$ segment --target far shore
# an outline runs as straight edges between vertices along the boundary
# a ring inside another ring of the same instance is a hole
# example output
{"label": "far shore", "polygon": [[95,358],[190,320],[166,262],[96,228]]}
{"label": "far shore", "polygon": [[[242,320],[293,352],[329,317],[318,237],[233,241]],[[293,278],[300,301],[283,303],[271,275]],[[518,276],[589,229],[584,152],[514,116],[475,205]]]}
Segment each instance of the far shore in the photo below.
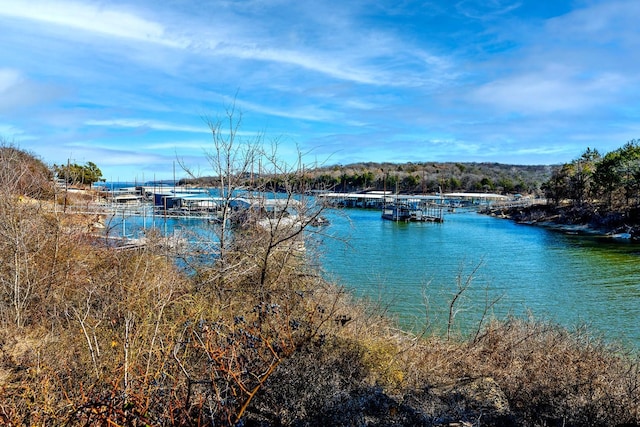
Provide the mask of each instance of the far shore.
{"label": "far shore", "polygon": [[566,234],[587,235],[623,240],[640,241],[640,224],[631,223],[617,214],[610,214],[604,217],[593,214],[586,210],[569,206],[553,207],[546,205],[532,205],[526,208],[494,209],[490,208],[480,212],[494,217],[512,220],[519,224],[537,226]]}

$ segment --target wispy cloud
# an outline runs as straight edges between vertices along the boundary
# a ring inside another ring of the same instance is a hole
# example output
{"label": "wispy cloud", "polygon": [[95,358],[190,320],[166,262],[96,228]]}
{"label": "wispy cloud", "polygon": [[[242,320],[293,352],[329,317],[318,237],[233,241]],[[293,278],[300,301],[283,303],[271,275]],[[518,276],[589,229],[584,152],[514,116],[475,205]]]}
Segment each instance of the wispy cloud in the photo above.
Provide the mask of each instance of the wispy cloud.
{"label": "wispy cloud", "polygon": [[633,31],[625,31],[625,26],[633,25],[629,17],[640,12],[640,3],[623,1],[597,3],[551,19],[542,24],[534,32],[530,27],[515,34],[502,34],[502,37],[510,37],[517,47],[493,56],[485,65],[492,73],[493,78],[477,85],[470,93],[471,100],[503,112],[530,115],[562,114],[571,115],[598,114],[598,112],[628,103],[629,89],[639,84],[640,63],[632,59],[640,44],[640,36]]}
{"label": "wispy cloud", "polygon": [[316,156],[346,163],[352,160],[467,160],[537,162],[570,160],[588,145],[603,150],[637,136],[640,99],[639,33],[635,28],[640,5],[636,0],[560,0],[543,4],[513,0],[473,0],[410,2],[264,0],[200,2],[185,0],[180,2],[65,0],[60,2],[5,0],[0,9],[2,64],[0,68],[0,134],[6,138],[15,137],[59,162],[70,155],[108,162],[108,170],[129,169],[139,158],[160,172],[178,155],[191,156],[196,163],[200,149],[211,142],[206,117],[217,119],[232,102],[244,116],[240,136],[281,139],[283,155],[294,155],[298,146]]}
{"label": "wispy cloud", "polygon": [[0,94],[6,92],[20,83],[23,79],[19,71],[14,69],[4,68],[0,68]]}
{"label": "wispy cloud", "polygon": [[236,106],[242,111],[247,111],[265,114],[269,116],[310,121],[316,121],[323,122],[336,120],[337,116],[335,112],[323,109],[319,107],[312,105],[297,106],[296,108],[276,108],[267,104],[262,104],[245,100],[236,100]]}
{"label": "wispy cloud", "polygon": [[522,3],[509,0],[460,0],[455,5],[458,12],[469,18],[485,20],[492,19],[508,13],[520,7]]}
{"label": "wispy cloud", "polygon": [[197,133],[210,133],[210,131],[205,125],[201,126],[195,126],[181,125],[172,123],[162,122],[154,120],[130,119],[112,119],[110,120],[88,120],[84,122],[88,126],[96,126],[112,128],[137,128],[162,131]]}
{"label": "wispy cloud", "polygon": [[10,141],[18,138],[21,140],[30,139],[25,135],[25,131],[16,127],[13,125],[0,123],[0,138],[7,139],[10,143]]}
{"label": "wispy cloud", "polygon": [[11,68],[0,68],[0,112],[10,115],[21,114],[25,114],[26,107],[38,106],[45,104],[58,97],[61,93],[61,89],[47,83],[41,83],[28,78],[19,70]]}
{"label": "wispy cloud", "polygon": [[539,114],[561,112],[578,113],[606,103],[610,99],[610,95],[619,91],[625,85],[626,80],[623,76],[612,74],[606,74],[590,77],[584,77],[578,74],[564,75],[558,72],[543,72],[518,75],[491,82],[478,88],[472,93],[476,101],[494,106],[504,111],[525,114]]}
{"label": "wispy cloud", "polygon": [[[143,16],[143,8],[116,6],[68,1],[54,4],[46,1],[24,2],[17,0],[8,0],[0,11],[0,16],[24,19],[90,33],[102,36],[175,48],[188,54],[201,55],[208,57],[230,57],[240,60],[255,61],[280,64],[303,69],[333,78],[368,85],[413,86],[433,83],[440,79],[444,70],[450,70],[447,60],[382,32],[368,31],[364,38],[357,28],[349,28],[343,36],[345,40],[354,40],[337,49],[333,46],[311,45],[306,41],[288,48],[281,38],[269,35],[263,39],[260,33],[252,35],[245,29],[236,28],[232,19],[225,22],[215,22],[230,29],[222,32],[216,31],[201,22],[183,22],[180,17],[168,24]],[[400,74],[387,68],[390,56],[396,61],[416,61],[423,66],[414,72]],[[139,60],[145,57],[141,50],[137,55]],[[125,49],[122,54],[129,54]]]}
{"label": "wispy cloud", "polygon": [[205,151],[211,144],[210,141],[198,139],[199,140],[187,140],[184,139],[180,140],[174,140],[161,142],[148,143],[140,146],[144,149],[155,150],[163,150],[161,151],[169,150],[180,151],[189,149],[192,150],[200,150],[201,153]]}
{"label": "wispy cloud", "polygon": [[121,9],[95,4],[66,1],[56,2],[42,1],[38,0],[26,2],[18,0],[5,0],[0,11],[0,15],[52,24],[73,29],[115,37],[155,43],[175,47],[185,47],[184,42],[167,36],[164,26],[157,22],[142,18],[133,12]]}
{"label": "wispy cloud", "polygon": [[533,154],[538,155],[545,155],[562,153],[566,151],[564,147],[552,146],[539,146],[541,147],[524,148],[516,150],[514,154],[521,155],[529,155]]}

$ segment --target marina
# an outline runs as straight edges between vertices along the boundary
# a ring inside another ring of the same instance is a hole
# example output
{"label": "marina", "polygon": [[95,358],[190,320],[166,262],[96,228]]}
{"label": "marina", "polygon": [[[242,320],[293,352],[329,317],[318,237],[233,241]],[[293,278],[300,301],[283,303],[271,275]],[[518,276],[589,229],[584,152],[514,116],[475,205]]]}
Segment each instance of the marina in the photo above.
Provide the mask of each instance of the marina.
{"label": "marina", "polygon": [[[219,220],[222,206],[227,203],[234,210],[262,209],[267,214],[277,211],[282,203],[278,201],[278,193],[257,193],[249,191],[237,191],[233,197],[220,197],[218,188],[203,188],[169,185],[134,186],[98,187],[99,200],[92,204],[79,208],[92,213],[131,215],[158,216],[173,218],[197,218],[215,221]],[[397,194],[385,191],[371,191],[358,193],[312,192],[308,195],[315,198],[321,205],[337,208],[361,208],[381,211],[381,219],[405,222],[444,222],[444,212],[451,212],[457,209],[476,209],[494,205],[514,203],[514,199],[503,195],[487,193],[446,193],[434,195]],[[519,204],[530,204],[530,199],[518,200]]]}
{"label": "marina", "polygon": [[510,197],[498,194],[488,193],[445,193],[433,195],[407,194],[399,194],[387,191],[368,191],[370,192],[352,193],[322,192],[317,194],[318,198],[326,201],[329,205],[337,207],[374,209],[383,209],[386,205],[394,203],[405,204],[423,204],[440,205],[444,207],[463,207],[480,206],[510,200]]}
{"label": "marina", "polygon": [[[480,214],[471,209],[444,213],[444,223],[383,221],[378,209],[348,209],[328,209],[325,213],[328,221],[322,228],[308,231],[310,261],[318,263],[328,280],[335,280],[358,295],[378,302],[407,329],[420,330],[426,327],[437,329],[446,318],[448,301],[455,292],[457,280],[464,280],[474,269],[473,285],[465,295],[456,322],[461,331],[472,330],[483,315],[487,301],[498,300],[489,315],[498,317],[531,315],[573,328],[587,323],[592,332],[640,348],[640,272],[637,268],[640,256],[637,244],[603,237],[568,234]],[[154,210],[120,206],[120,214],[112,217],[109,226],[118,233],[135,238],[136,230],[156,226],[167,236],[214,239],[213,224],[202,216],[154,215]]]}
{"label": "marina", "polygon": [[69,207],[79,213],[99,213],[108,215],[136,216],[174,218],[191,218],[218,221],[222,214],[222,209],[226,205],[233,211],[255,211],[260,210],[266,216],[273,216],[282,210],[295,209],[298,204],[295,200],[286,200],[246,191],[238,191],[233,196],[223,197],[219,196],[217,189],[184,187],[165,187],[138,186],[134,187],[122,187],[109,191],[100,191],[97,202],[78,207]]}
{"label": "marina", "polygon": [[[391,221],[381,219],[382,209],[375,206],[374,200],[383,200],[384,195],[339,194],[318,197],[333,197],[332,204],[347,200],[370,207],[327,208],[322,229],[310,231],[308,236],[320,250],[309,261],[317,262],[329,280],[336,280],[358,295],[379,301],[408,329],[419,329],[428,324],[435,328],[446,316],[445,309],[459,279],[478,267],[473,279],[474,285],[465,297],[458,319],[461,330],[473,328],[483,312],[487,300],[499,299],[490,312],[497,317],[532,315],[571,327],[588,322],[593,331],[640,348],[640,272],[637,268],[640,256],[637,245],[626,241],[564,233],[479,214],[478,209],[488,203],[496,207],[530,203],[510,198],[483,200],[467,194],[468,201],[457,195],[445,195],[442,224],[436,221]],[[157,226],[166,236],[195,235],[211,240],[217,216],[215,197],[198,191],[180,192],[170,189],[157,202],[148,196],[126,202],[104,199],[99,203],[67,207],[71,211],[110,215],[108,225],[119,235],[135,239],[137,230]],[[441,197],[427,197],[423,202],[439,204]],[[394,202],[397,195],[388,195],[388,202]],[[399,196],[397,200],[408,201],[409,196]],[[244,198],[244,209],[252,205]]]}

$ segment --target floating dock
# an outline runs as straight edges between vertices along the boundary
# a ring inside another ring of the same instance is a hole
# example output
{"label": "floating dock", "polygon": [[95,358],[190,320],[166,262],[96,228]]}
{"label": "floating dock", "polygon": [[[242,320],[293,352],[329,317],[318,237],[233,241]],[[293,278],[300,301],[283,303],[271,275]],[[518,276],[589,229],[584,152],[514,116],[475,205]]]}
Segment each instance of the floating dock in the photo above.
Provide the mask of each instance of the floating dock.
{"label": "floating dock", "polygon": [[366,208],[381,209],[386,206],[393,203],[414,203],[437,204],[445,207],[458,206],[467,206],[467,207],[491,204],[497,202],[509,200],[509,197],[503,195],[490,193],[445,193],[433,195],[417,195],[397,194],[387,191],[371,191],[363,193],[338,193],[334,192],[318,193],[317,196],[320,200],[324,200],[327,204],[338,207],[359,208]]}
{"label": "floating dock", "polygon": [[444,209],[442,205],[438,204],[418,203],[393,203],[382,208],[382,219],[399,222],[443,222],[443,213]]}

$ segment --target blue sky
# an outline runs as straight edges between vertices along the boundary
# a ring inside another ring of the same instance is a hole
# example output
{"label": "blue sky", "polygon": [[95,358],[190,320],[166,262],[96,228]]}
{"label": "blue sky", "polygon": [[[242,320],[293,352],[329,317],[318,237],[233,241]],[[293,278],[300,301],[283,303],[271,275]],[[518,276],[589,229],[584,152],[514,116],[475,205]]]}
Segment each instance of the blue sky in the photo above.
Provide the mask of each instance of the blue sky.
{"label": "blue sky", "polygon": [[606,152],[640,136],[640,3],[636,0],[424,0],[295,0],[38,1],[0,0],[0,137],[40,156],[50,164],[95,162],[108,180],[144,180],[171,178],[176,157],[206,176],[209,169],[205,153],[211,149],[211,136],[205,120],[222,117],[235,98],[235,107],[242,112],[241,137],[261,136],[265,142],[279,141],[278,153],[284,161],[294,162],[300,149],[306,164],[345,164],[363,161],[466,161],[526,164],[554,164],[576,159],[588,146]]}

